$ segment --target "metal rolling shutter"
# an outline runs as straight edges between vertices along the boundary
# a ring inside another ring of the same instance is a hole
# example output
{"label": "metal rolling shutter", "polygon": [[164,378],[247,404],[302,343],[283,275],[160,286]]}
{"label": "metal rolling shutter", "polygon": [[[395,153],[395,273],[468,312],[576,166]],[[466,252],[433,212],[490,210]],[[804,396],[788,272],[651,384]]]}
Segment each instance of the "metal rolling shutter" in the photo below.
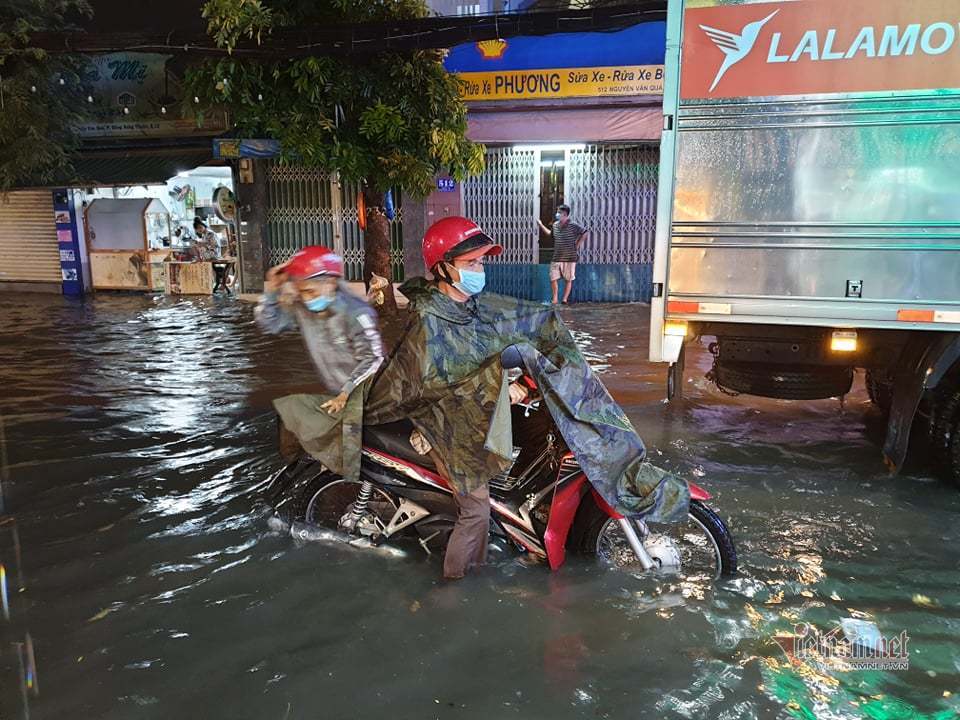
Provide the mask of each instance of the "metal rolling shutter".
{"label": "metal rolling shutter", "polygon": [[55,283],[62,281],[52,194],[50,190],[11,192],[0,196],[0,281],[37,282]]}

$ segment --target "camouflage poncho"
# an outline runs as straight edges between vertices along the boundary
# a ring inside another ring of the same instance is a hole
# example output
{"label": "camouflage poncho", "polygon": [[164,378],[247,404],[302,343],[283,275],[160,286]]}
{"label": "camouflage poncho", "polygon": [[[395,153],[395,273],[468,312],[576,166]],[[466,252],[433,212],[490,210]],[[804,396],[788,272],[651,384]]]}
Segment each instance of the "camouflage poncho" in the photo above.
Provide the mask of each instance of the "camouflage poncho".
{"label": "camouflage poncho", "polygon": [[[473,490],[510,466],[512,433],[508,387],[500,356],[505,347],[517,345],[528,373],[538,383],[546,404],[570,450],[574,453],[591,483],[611,506],[628,515],[663,521],[678,520],[686,516],[690,496],[685,482],[644,463],[645,448],[627,418],[594,374],[555,311],[535,303],[483,292],[464,303],[455,302],[422,280],[408,282],[401,290],[411,301],[413,316],[401,340],[370,388],[363,411],[362,424],[376,425],[409,418],[445,461],[455,487],[462,492]],[[330,428],[330,434],[305,438],[294,425],[303,425],[301,413],[314,403],[305,396],[293,396],[276,402],[286,424],[298,434],[305,447],[327,466],[350,475],[359,470],[360,436],[355,432],[356,446],[352,448],[346,433]],[[325,436],[335,441],[336,448],[323,446]],[[299,409],[289,423],[286,413]]]}

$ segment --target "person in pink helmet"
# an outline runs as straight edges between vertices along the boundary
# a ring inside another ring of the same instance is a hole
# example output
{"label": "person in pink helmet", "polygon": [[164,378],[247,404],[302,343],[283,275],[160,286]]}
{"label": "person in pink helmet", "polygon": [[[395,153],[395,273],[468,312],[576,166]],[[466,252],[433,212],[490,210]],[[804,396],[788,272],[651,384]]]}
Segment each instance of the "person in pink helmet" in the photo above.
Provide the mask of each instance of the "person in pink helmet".
{"label": "person in pink helmet", "polygon": [[342,280],[343,260],[327,247],[309,246],[298,251],[287,263],[271,268],[266,274],[264,292],[256,311],[256,318],[261,329],[272,334],[299,329],[320,379],[332,397],[321,405],[322,410],[334,415],[341,413],[353,392],[376,374],[383,361],[384,353],[375,313],[365,301],[351,293]]}

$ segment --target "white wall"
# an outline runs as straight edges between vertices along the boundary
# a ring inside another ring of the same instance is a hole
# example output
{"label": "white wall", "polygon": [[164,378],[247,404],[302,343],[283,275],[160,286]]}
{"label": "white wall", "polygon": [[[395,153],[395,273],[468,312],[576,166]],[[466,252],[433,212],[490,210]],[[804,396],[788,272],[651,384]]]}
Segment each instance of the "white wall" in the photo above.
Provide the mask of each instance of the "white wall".
{"label": "white wall", "polygon": [[85,226],[83,220],[84,206],[83,208],[84,194],[82,191],[72,189],[68,191],[71,205],[75,213],[76,217],[77,232],[84,289],[85,294],[92,291],[92,282],[89,258],[85,233]]}
{"label": "white wall", "polygon": [[194,189],[197,205],[210,205],[214,189],[222,185],[234,189],[230,167],[201,167],[189,172],[187,177],[176,176],[163,183],[159,184],[118,187],[95,188],[92,193],[85,193],[84,198],[88,204],[96,198],[153,198],[161,200],[170,212],[170,226],[172,234],[179,226],[193,234],[193,220],[196,215],[194,210],[187,210],[185,203],[170,196],[175,187],[189,185]]}

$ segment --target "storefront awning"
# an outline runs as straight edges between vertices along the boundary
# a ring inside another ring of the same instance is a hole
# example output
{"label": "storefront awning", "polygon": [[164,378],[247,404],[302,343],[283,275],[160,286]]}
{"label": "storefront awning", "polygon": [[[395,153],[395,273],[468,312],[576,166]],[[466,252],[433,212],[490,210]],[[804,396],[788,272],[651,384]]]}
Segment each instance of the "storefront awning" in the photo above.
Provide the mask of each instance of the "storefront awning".
{"label": "storefront awning", "polygon": [[508,143],[542,143],[659,141],[662,133],[663,113],[660,103],[655,105],[602,108],[576,108],[562,109],[546,108],[526,111],[468,112],[468,137],[475,142],[495,144]]}
{"label": "storefront awning", "polygon": [[137,185],[164,182],[181,171],[189,170],[212,162],[212,148],[182,148],[144,151],[138,150],[98,152],[98,151],[82,153],[74,162],[74,166],[78,180],[74,185]]}

